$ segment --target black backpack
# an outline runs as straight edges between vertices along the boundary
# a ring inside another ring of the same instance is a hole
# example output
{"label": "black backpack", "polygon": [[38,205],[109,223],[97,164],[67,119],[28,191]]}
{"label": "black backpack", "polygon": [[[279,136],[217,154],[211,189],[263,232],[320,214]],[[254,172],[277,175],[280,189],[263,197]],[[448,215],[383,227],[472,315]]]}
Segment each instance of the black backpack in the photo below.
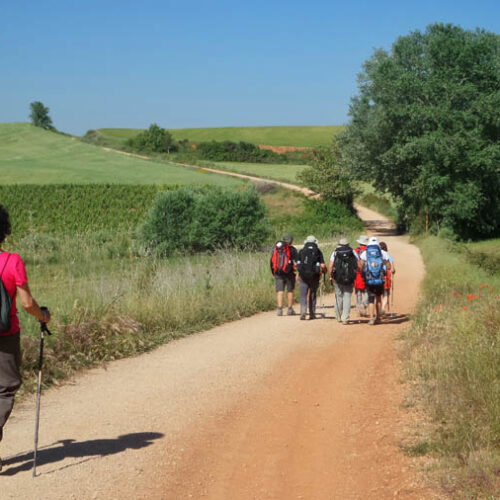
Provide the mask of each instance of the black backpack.
{"label": "black backpack", "polygon": [[317,244],[310,242],[312,243],[306,243],[299,253],[299,257],[297,264],[299,275],[303,278],[307,280],[319,275],[321,271],[320,260],[320,253]]}
{"label": "black backpack", "polygon": [[11,298],[7,291],[1,278],[10,257],[10,254],[9,254],[4,265],[1,273],[0,274],[0,333],[4,333],[9,332],[10,328],[10,317],[12,302]]}
{"label": "black backpack", "polygon": [[343,246],[336,249],[333,268],[333,279],[340,285],[352,285],[355,281],[357,266],[357,260],[351,247],[347,246]]}

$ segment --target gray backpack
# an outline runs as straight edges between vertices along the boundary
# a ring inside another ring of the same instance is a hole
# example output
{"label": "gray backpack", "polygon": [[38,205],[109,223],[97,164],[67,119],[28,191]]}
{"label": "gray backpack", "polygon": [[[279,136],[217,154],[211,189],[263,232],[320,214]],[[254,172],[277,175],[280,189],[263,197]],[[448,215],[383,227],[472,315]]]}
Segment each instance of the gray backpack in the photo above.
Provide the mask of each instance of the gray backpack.
{"label": "gray backpack", "polygon": [[10,316],[12,304],[12,299],[8,293],[1,279],[6,266],[10,257],[10,253],[7,257],[6,261],[0,274],[0,333],[5,333],[9,332],[10,328]]}

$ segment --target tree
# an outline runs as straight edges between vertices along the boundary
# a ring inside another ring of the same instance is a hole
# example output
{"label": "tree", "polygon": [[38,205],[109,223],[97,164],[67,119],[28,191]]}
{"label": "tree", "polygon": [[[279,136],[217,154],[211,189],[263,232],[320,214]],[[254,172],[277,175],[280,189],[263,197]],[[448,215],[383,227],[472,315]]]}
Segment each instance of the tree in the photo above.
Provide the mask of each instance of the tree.
{"label": "tree", "polygon": [[176,148],[174,139],[170,133],[156,124],[151,124],[149,128],[128,141],[128,145],[140,151],[147,152],[169,153]]}
{"label": "tree", "polygon": [[352,206],[354,196],[354,192],[348,172],[341,164],[341,154],[338,143],[335,140],[329,149],[318,149],[313,151],[311,159],[312,165],[311,167],[302,171],[298,177],[305,185],[315,192],[320,194],[324,200],[330,200],[339,202],[348,206]]}
{"label": "tree", "polygon": [[34,126],[40,127],[47,130],[55,130],[53,125],[52,120],[49,115],[49,108],[43,105],[43,102],[35,101],[30,104],[31,111],[30,116],[31,121]]}
{"label": "tree", "polygon": [[358,82],[359,94],[352,99],[350,110],[351,121],[341,139],[343,163],[359,178],[372,182],[377,188],[389,192],[398,199],[407,225],[438,231],[446,227],[462,238],[492,237],[499,234],[500,212],[498,201],[500,193],[500,114],[500,36],[480,30],[466,31],[453,25],[433,24],[423,33],[417,31],[400,38],[393,44],[391,53],[378,49],[366,63]]}

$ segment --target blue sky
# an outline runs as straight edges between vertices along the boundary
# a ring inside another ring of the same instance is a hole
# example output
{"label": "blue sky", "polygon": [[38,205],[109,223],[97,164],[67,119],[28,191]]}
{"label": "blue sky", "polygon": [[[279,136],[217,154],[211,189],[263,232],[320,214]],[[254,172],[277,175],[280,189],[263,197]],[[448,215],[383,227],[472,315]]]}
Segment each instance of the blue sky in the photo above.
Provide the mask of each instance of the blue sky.
{"label": "blue sky", "polygon": [[376,48],[389,49],[396,38],[435,22],[453,23],[468,29],[482,28],[500,33],[500,2],[491,0],[467,0],[297,1],[196,1],[60,0],[4,1],[0,5],[0,122],[28,121],[29,103],[38,99],[50,108],[50,115],[59,130],[79,135],[92,128],[113,127],[143,128],[154,122],[166,128],[279,125],[322,125],[347,123],[350,98],[356,93],[356,75]]}

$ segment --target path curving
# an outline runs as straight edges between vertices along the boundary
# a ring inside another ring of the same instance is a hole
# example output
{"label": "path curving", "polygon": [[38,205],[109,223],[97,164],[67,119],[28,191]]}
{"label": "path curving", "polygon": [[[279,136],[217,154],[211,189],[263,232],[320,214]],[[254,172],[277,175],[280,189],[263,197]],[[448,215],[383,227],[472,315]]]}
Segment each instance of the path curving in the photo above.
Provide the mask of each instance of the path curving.
{"label": "path curving", "polygon": [[[207,498],[217,500],[228,499],[426,499],[435,497],[420,484],[415,462],[401,452],[399,442],[412,415],[401,408],[404,389],[398,382],[400,374],[396,340],[417,300],[419,285],[425,271],[418,249],[405,238],[383,234],[397,263],[395,307],[398,315],[390,322],[372,327],[358,322],[344,327],[332,319],[332,297],[327,297],[326,319],[304,322],[295,317],[277,317],[274,312],[263,313],[167,344],[139,357],[117,361],[77,376],[70,384],[44,392],[42,400],[38,478],[31,478],[34,407],[32,398],[17,406],[6,428],[0,452],[6,466],[0,475],[1,499],[78,499],[162,499]],[[385,219],[371,211],[363,211],[361,215],[376,233],[380,219],[386,232]]]}

